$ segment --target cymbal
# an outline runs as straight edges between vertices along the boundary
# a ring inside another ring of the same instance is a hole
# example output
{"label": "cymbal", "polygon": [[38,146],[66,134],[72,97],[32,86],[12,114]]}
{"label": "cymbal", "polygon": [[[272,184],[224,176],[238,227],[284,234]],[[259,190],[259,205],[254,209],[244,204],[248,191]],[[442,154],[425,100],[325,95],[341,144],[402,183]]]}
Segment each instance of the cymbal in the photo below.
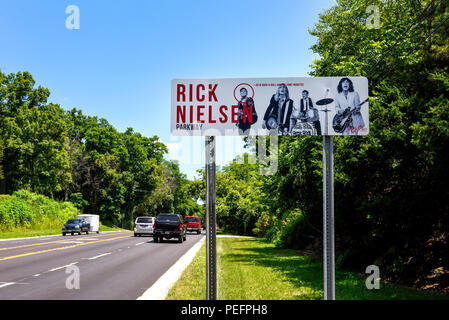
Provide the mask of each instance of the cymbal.
{"label": "cymbal", "polygon": [[316,103],[316,105],[326,105],[331,103],[335,100],[330,98],[326,98],[324,99],[318,100]]}

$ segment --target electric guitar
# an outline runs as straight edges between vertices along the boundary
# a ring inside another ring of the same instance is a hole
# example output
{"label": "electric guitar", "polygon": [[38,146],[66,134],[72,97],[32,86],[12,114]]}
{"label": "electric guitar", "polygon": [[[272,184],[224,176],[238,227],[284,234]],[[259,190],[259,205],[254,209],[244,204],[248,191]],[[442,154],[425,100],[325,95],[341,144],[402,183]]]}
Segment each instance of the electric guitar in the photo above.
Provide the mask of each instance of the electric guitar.
{"label": "electric guitar", "polygon": [[351,123],[352,121],[352,116],[355,112],[359,112],[360,110],[358,107],[362,106],[364,103],[368,102],[369,98],[368,98],[362,102],[355,108],[354,108],[351,112],[349,107],[345,109],[343,113],[341,114],[336,114],[333,119],[333,128],[336,133],[341,133],[345,131]]}

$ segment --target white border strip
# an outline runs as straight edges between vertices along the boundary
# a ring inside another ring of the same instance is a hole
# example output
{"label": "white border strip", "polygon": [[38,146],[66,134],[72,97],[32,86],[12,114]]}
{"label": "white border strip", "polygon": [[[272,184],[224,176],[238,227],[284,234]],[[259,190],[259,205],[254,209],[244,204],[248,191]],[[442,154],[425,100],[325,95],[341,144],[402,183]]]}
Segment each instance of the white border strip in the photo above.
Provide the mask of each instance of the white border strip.
{"label": "white border strip", "polygon": [[164,300],[168,294],[169,291],[174,284],[181,276],[186,267],[190,264],[195,256],[202,246],[205,239],[204,235],[203,238],[200,240],[185,254],[167,271],[148,289],[136,300]]}

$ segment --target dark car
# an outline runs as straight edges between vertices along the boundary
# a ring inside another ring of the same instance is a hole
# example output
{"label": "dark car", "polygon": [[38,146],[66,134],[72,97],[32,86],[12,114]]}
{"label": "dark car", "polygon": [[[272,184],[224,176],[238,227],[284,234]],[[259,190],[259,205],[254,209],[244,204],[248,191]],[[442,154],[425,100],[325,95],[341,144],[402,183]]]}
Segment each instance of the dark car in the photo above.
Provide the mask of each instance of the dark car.
{"label": "dark car", "polygon": [[84,219],[70,219],[63,225],[62,230],[62,235],[65,237],[66,233],[70,233],[74,236],[74,233],[78,233],[80,236],[82,232],[86,232],[86,234],[88,234],[90,229],[90,224]]}
{"label": "dark car", "polygon": [[187,230],[188,231],[193,231],[200,235],[201,231],[201,221],[199,217],[195,216],[186,216],[184,219],[184,223],[186,224]]}
{"label": "dark car", "polygon": [[156,221],[153,225],[153,234],[154,242],[162,242],[163,238],[168,239],[177,238],[179,243],[181,243],[186,240],[187,230],[186,226],[183,222],[182,216],[175,214],[160,214],[156,217]]}

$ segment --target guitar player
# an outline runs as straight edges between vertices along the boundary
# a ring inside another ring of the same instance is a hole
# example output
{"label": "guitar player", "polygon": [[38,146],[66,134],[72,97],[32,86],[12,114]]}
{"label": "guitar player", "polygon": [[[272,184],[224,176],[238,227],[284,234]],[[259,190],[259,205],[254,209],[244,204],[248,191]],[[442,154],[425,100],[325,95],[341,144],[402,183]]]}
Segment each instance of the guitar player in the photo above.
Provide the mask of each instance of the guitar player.
{"label": "guitar player", "polygon": [[365,127],[365,124],[360,111],[361,108],[360,103],[360,98],[358,93],[354,89],[352,81],[348,78],[345,77],[340,80],[337,89],[338,93],[335,97],[335,105],[337,114],[343,114],[349,107],[349,111],[352,111],[352,118],[351,122],[348,127],[344,130],[343,135],[348,135],[353,134],[357,135],[359,131]]}

